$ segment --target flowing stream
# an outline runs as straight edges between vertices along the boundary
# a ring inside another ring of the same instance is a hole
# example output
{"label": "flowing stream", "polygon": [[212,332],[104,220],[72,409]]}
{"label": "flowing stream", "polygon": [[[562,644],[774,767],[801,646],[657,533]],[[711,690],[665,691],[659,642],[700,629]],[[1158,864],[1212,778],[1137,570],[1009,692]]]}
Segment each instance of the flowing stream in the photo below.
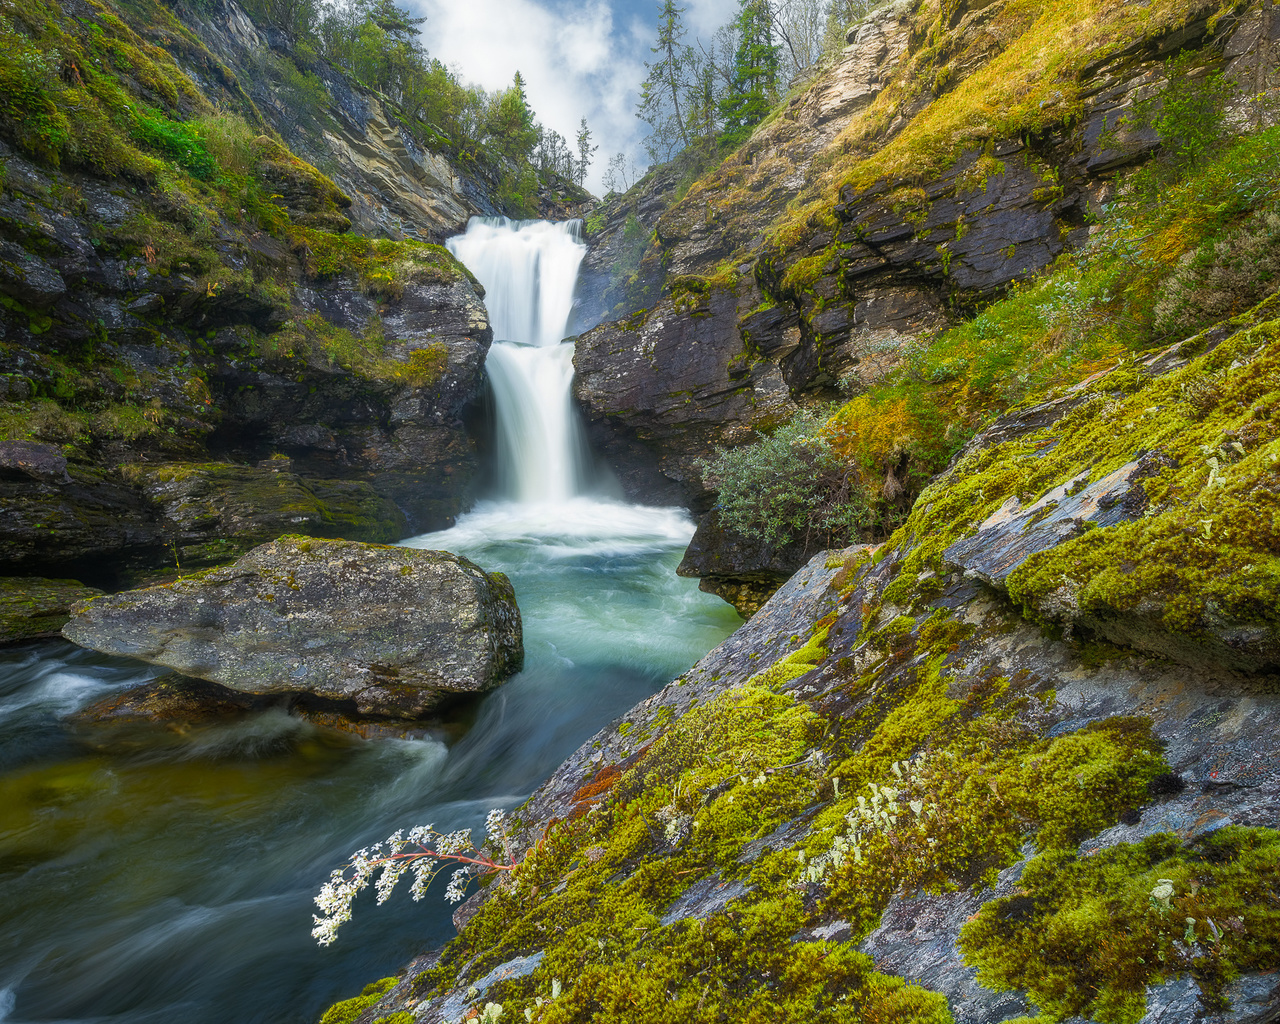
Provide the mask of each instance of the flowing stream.
{"label": "flowing stream", "polygon": [[498,337],[488,364],[499,411],[499,491],[445,532],[407,539],[406,545],[454,550],[510,575],[524,613],[526,668],[437,736],[367,742],[319,729],[279,711],[177,734],[161,729],[106,733],[70,731],[62,719],[95,699],[162,673],[139,663],[107,658],[58,642],[0,648],[0,1022],[127,1022],[131,1024],[312,1024],[326,1006],[453,935],[450,906],[433,897],[415,905],[402,893],[380,908],[363,896],[334,946],[320,950],[310,938],[311,898],[323,880],[353,850],[413,824],[433,823],[444,831],[481,824],[488,808],[517,806],[584,738],[687,667],[739,624],[731,609],[673,573],[694,526],[682,510],[633,506],[584,493],[585,451],[570,404],[571,346],[560,345],[583,248],[572,226],[477,220],[451,247],[483,282]]}

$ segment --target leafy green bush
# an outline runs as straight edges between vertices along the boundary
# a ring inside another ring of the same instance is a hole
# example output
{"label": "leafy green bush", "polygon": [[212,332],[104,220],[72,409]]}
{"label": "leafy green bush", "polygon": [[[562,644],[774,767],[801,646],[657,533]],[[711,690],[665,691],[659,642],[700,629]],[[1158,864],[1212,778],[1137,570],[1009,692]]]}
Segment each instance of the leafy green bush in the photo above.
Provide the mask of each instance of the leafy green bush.
{"label": "leafy green bush", "polygon": [[173,121],[156,111],[139,108],[135,112],[135,123],[132,134],[135,140],[167,157],[196,177],[208,181],[218,174],[218,163],[208,151],[197,127],[190,124]]}
{"label": "leafy green bush", "polygon": [[822,420],[809,413],[801,413],[757,443],[733,449],[718,449],[715,456],[698,464],[710,483],[719,488],[718,515],[723,527],[776,544],[786,544],[802,536],[809,541],[816,532],[831,546],[844,543],[875,522],[875,517],[853,467],[838,458],[826,437],[821,434]]}

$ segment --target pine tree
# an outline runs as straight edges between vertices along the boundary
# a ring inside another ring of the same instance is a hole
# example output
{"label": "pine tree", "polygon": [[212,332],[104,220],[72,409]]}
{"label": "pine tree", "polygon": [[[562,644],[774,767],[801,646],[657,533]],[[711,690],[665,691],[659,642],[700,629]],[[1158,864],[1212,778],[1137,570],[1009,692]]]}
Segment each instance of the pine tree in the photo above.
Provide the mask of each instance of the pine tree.
{"label": "pine tree", "polygon": [[511,87],[497,94],[492,98],[485,119],[485,133],[495,150],[517,163],[528,158],[538,140],[538,133],[533,114],[528,105],[522,74],[517,70]]}
{"label": "pine tree", "polygon": [[584,115],[581,120],[576,139],[579,157],[575,167],[573,176],[576,183],[581,186],[584,182],[593,154],[599,149],[598,145],[592,146],[590,142],[592,135]]}
{"label": "pine tree", "polygon": [[681,19],[685,9],[677,6],[675,0],[662,0],[657,43],[650,51],[659,57],[654,63],[645,63],[648,74],[641,88],[641,99],[637,116],[650,125],[650,134],[645,144],[655,162],[667,160],[680,148],[687,148],[689,144],[688,124],[681,108],[682,97],[688,86],[689,69],[694,62],[694,54],[691,48],[681,42],[686,32]]}
{"label": "pine tree", "polygon": [[730,85],[719,104],[724,126],[721,140],[735,145],[745,140],[768,113],[776,99],[777,78],[779,63],[779,48],[773,41],[772,19],[768,0],[740,0],[740,11],[734,22],[738,40]]}

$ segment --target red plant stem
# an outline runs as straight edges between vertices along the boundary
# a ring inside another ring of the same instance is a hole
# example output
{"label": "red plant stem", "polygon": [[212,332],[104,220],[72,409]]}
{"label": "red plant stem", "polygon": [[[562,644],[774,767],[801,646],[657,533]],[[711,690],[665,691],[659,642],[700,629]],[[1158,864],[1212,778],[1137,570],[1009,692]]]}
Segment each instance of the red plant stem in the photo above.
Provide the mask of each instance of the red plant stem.
{"label": "red plant stem", "polygon": [[471,858],[456,854],[443,854],[432,851],[425,851],[420,853],[404,853],[368,862],[369,867],[377,866],[401,859],[417,859],[426,857],[457,862],[463,864],[472,864],[498,871],[510,871],[517,865],[513,864],[501,864],[486,858]]}

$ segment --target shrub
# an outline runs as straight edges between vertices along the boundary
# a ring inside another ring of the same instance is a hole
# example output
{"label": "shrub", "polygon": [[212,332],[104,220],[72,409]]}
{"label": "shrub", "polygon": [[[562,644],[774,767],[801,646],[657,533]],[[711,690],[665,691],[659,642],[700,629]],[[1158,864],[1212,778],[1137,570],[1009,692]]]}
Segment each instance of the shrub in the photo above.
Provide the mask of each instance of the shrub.
{"label": "shrub", "polygon": [[732,449],[718,449],[715,456],[698,464],[707,477],[719,490],[718,512],[721,525],[751,537],[759,537],[770,543],[785,544],[802,535],[808,542],[814,533],[824,534],[830,547],[843,543],[875,520],[853,467],[841,461],[821,433],[822,421],[811,413],[801,413],[758,443]]}

